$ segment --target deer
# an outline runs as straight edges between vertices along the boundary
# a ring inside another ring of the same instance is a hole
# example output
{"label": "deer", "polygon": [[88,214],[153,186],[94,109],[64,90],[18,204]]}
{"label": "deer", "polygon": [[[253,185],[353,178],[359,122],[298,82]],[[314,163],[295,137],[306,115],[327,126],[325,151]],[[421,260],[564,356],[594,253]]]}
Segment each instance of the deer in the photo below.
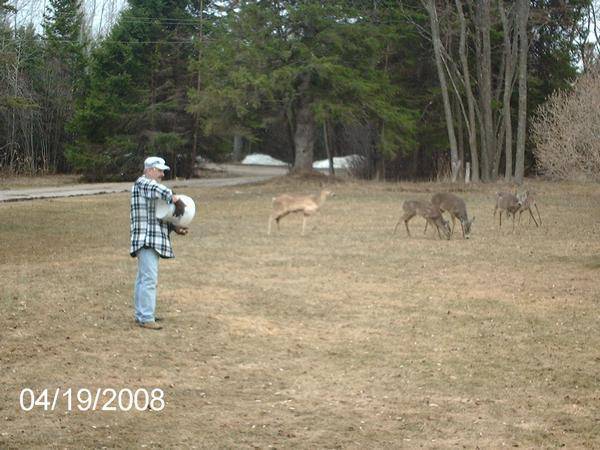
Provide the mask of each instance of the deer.
{"label": "deer", "polygon": [[277,228],[279,231],[279,221],[284,217],[291,213],[301,212],[303,216],[302,230],[301,235],[304,236],[305,232],[307,218],[316,214],[320,208],[325,202],[328,197],[336,196],[334,193],[328,190],[321,190],[318,195],[299,196],[295,196],[284,194],[277,196],[272,199],[273,210],[269,217],[268,228],[268,234],[270,236],[273,219],[277,224]]}
{"label": "deer", "polygon": [[[530,214],[530,219],[531,217],[538,228],[542,223],[541,217],[537,205],[535,197],[535,192],[528,190],[522,193],[516,195],[521,205],[518,210],[519,216],[519,225],[521,222],[521,216],[523,212],[528,211]],[[531,207],[535,207],[538,216],[539,222],[539,226],[532,211]]]}
{"label": "deer", "polygon": [[500,211],[499,218],[499,228],[501,228],[501,223],[502,213],[505,212],[508,219],[512,214],[513,222],[513,230],[514,232],[515,216],[516,212],[521,208],[521,202],[519,198],[512,193],[502,192],[496,192],[496,202],[494,210],[494,219],[498,210]]}
{"label": "deer", "polygon": [[418,215],[426,219],[427,223],[430,223],[437,228],[439,238],[442,239],[441,231],[447,239],[450,239],[450,230],[448,222],[444,220],[439,209],[433,205],[425,202],[414,200],[406,200],[403,204],[402,208],[404,212],[398,221],[394,229],[395,234],[400,222],[404,221],[409,238],[411,236],[409,231],[408,222],[414,217]]}
{"label": "deer", "polygon": [[[469,239],[472,225],[475,220],[474,216],[469,221],[465,202],[463,199],[451,193],[437,193],[432,196],[431,201],[432,205],[438,208],[442,212],[446,212],[450,214],[452,221],[452,228],[451,233],[454,233],[455,223],[455,219],[458,219],[461,225],[463,239]],[[425,231],[426,233],[427,225],[426,223]]]}

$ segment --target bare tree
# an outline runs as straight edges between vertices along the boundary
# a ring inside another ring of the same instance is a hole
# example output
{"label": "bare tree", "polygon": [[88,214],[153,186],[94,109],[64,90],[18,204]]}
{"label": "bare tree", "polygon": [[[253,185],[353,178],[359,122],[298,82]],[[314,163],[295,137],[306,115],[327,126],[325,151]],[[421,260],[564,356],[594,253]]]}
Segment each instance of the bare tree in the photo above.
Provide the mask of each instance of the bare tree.
{"label": "bare tree", "polygon": [[471,179],[475,182],[479,181],[479,160],[477,140],[477,126],[475,114],[475,100],[471,84],[471,78],[469,64],[467,56],[467,48],[466,44],[467,36],[467,28],[461,0],[455,0],[460,27],[460,34],[459,55],[461,63],[463,82],[466,96],[468,111],[468,117],[466,121],[471,161],[472,172]]}
{"label": "bare tree", "polygon": [[429,15],[432,41],[436,66],[442,94],[447,130],[450,147],[451,165],[451,174],[452,182],[456,182],[461,164],[458,158],[458,154],[457,143],[454,128],[454,124],[452,110],[446,77],[445,67],[443,59],[443,54],[442,43],[440,39],[440,27],[435,0],[421,0]]}
{"label": "bare tree", "polygon": [[[528,4],[511,2],[504,0],[458,0],[443,2],[432,0],[420,0],[430,17],[431,35],[444,104],[452,157],[457,140],[450,137],[456,134],[449,128],[462,127],[463,121],[454,120],[451,106],[446,106],[451,99],[446,95],[448,89],[452,88],[461,113],[465,123],[474,180],[492,181],[497,178],[503,152],[505,156],[504,178],[509,179],[513,177],[514,128],[512,122],[514,115],[512,100],[517,71],[520,70],[520,124],[521,140],[516,139],[521,153],[516,156],[515,174],[522,176],[524,169],[524,145],[526,108],[527,40],[528,8]],[[502,26],[503,46],[492,47],[492,32]],[[451,45],[458,22],[460,37],[458,45]],[[469,61],[468,47],[474,48],[475,56],[474,61]],[[476,83],[472,82],[470,69],[475,67]],[[524,54],[518,53],[521,33]],[[440,35],[445,37],[444,43],[441,42]],[[462,158],[458,153],[455,161]]]}
{"label": "bare tree", "polygon": [[484,181],[489,181],[495,178],[493,171],[495,164],[495,149],[496,141],[494,131],[494,127],[492,107],[492,75],[491,52],[491,42],[490,38],[491,22],[490,0],[482,0],[476,2],[476,17],[478,38],[476,48],[479,49],[478,65],[479,99],[479,104],[481,111],[482,135],[482,177]]}
{"label": "bare tree", "polygon": [[503,59],[505,68],[504,75],[504,86],[502,107],[503,115],[505,158],[505,180],[509,182],[512,178],[512,168],[513,164],[512,151],[513,133],[511,113],[511,102],[513,83],[516,65],[515,61],[516,57],[517,43],[517,39],[511,39],[513,34],[512,19],[514,16],[512,7],[509,6],[510,21],[507,16],[503,0],[498,0],[498,6],[499,14],[502,24],[504,37],[503,40],[504,47],[503,52]]}
{"label": "bare tree", "polygon": [[[194,127],[192,147],[189,167],[193,167],[196,162],[196,159],[198,154],[199,142],[201,132],[200,117],[197,113],[194,119]],[[204,42],[203,17],[204,0],[199,0],[198,7],[199,14],[198,47],[198,62],[200,63],[202,59],[202,53]],[[202,82],[201,71],[197,71],[196,78],[196,88],[199,93],[202,87]],[[235,135],[234,140],[234,154],[236,151],[236,143],[241,143],[241,136],[238,142],[237,138],[240,136]],[[193,176],[193,173],[187,173],[188,177]],[[241,153],[241,146],[239,146],[240,151]]]}
{"label": "bare tree", "polygon": [[517,0],[518,12],[517,16],[519,43],[519,67],[518,71],[519,87],[518,114],[517,146],[516,149],[515,174],[515,179],[518,184],[523,183],[524,171],[524,159],[525,151],[527,112],[527,65],[528,47],[527,26],[529,15],[529,0]]}
{"label": "bare tree", "polygon": [[585,9],[585,13],[575,29],[575,38],[574,43],[578,49],[580,61],[584,72],[590,67],[594,66],[598,59],[600,52],[600,38],[597,19],[600,19],[597,15],[600,8],[600,1],[596,0],[592,0],[586,5],[578,6]]}

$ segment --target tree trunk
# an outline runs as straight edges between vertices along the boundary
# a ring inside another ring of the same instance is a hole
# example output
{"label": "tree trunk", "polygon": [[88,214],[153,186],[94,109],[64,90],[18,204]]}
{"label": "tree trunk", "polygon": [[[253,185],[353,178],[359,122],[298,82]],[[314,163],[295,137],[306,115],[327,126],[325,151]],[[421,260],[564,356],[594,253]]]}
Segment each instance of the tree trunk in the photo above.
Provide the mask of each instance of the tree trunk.
{"label": "tree trunk", "polygon": [[242,159],[243,139],[241,135],[236,134],[234,135],[233,144],[232,159],[234,162],[238,162]]}
{"label": "tree trunk", "polygon": [[481,0],[478,7],[479,25],[481,36],[481,58],[479,59],[481,80],[480,81],[480,94],[483,129],[485,136],[485,145],[482,149],[482,153],[486,153],[486,173],[483,174],[484,181],[490,181],[495,179],[494,169],[495,163],[495,137],[493,123],[492,100],[491,53],[490,30],[490,0]]}
{"label": "tree trunk", "polygon": [[[477,125],[479,129],[480,143],[481,152],[480,153],[481,158],[480,173],[480,177],[483,182],[488,181],[489,179],[490,166],[488,158],[487,146],[485,129],[482,114],[482,100],[481,101],[480,91],[477,99],[479,107],[476,111],[476,115]],[[481,33],[477,30],[474,37],[475,51],[476,56],[475,61],[480,62],[482,58],[482,52]],[[476,69],[477,81],[478,86],[482,86],[482,69],[481,64],[477,63],[475,65]]]}
{"label": "tree trunk", "polygon": [[439,26],[439,21],[435,4],[435,0],[421,0],[429,14],[432,40],[436,65],[443,100],[447,130],[449,140],[451,161],[452,178],[452,182],[456,182],[460,165],[457,148],[456,138],[454,130],[454,124],[450,102],[444,66],[442,59],[442,44],[440,39]]}
{"label": "tree trunk", "polygon": [[[194,118],[194,130],[192,147],[190,157],[189,172],[188,177],[192,177],[194,174],[194,168],[196,164],[196,159],[198,155],[200,132],[200,118],[196,115]],[[200,25],[199,30],[198,62],[200,65],[202,57],[203,33],[203,6],[204,2],[203,0],[199,0]],[[197,92],[199,93],[202,85],[200,70],[198,70],[196,85]]]}
{"label": "tree trunk", "polygon": [[291,106],[287,108],[284,115],[287,135],[289,145],[290,149],[289,156],[289,166],[293,167],[295,163],[296,154],[295,141],[294,137],[295,133],[295,128],[296,124],[294,111]]}
{"label": "tree trunk", "polygon": [[306,172],[311,172],[314,158],[314,147],[316,124],[311,102],[308,93],[308,86],[310,82],[310,75],[303,74],[299,90],[299,98],[298,105],[295,116],[295,129],[293,139],[294,139],[295,157],[293,171],[301,173]]}
{"label": "tree trunk", "polygon": [[500,16],[502,23],[504,35],[504,49],[505,71],[504,80],[503,105],[503,109],[505,140],[505,179],[508,183],[512,178],[512,167],[513,163],[512,152],[512,113],[511,102],[514,72],[514,62],[516,45],[511,39],[512,29],[507,18],[503,0],[499,0],[498,4]]}
{"label": "tree trunk", "polygon": [[527,26],[530,6],[528,0],[518,0],[518,23],[519,45],[519,89],[518,112],[518,124],[515,169],[515,179],[518,184],[523,183],[524,171],[524,157],[525,151],[526,129],[527,95],[527,65],[528,47]]}
{"label": "tree trunk", "polygon": [[323,124],[323,134],[324,142],[328,159],[329,163],[329,171],[330,175],[335,175],[335,171],[334,167],[333,156],[330,148],[328,138],[327,123],[326,120]]}
{"label": "tree trunk", "polygon": [[381,121],[381,127],[378,134],[374,124],[372,132],[374,136],[374,148],[377,156],[376,173],[376,177],[377,181],[385,180],[385,172],[386,168],[384,152],[384,148],[383,148],[385,128],[385,122]]}
{"label": "tree trunk", "polygon": [[458,140],[457,144],[458,152],[458,159],[460,166],[458,170],[458,175],[459,179],[463,179],[464,161],[464,140],[464,120],[460,110],[460,105],[457,101],[457,109],[456,113],[457,121],[457,134]]}
{"label": "tree trunk", "polygon": [[460,26],[460,40],[459,51],[467,100],[468,112],[468,116],[467,127],[469,146],[471,158],[471,180],[475,182],[479,182],[479,160],[477,142],[477,126],[475,114],[475,102],[470,79],[470,71],[467,57],[466,44],[466,23],[461,2],[460,0],[455,0],[459,18]]}
{"label": "tree trunk", "polygon": [[296,123],[296,129],[294,135],[294,142],[296,151],[293,172],[308,172],[312,171],[314,149],[315,131],[315,123],[313,114],[309,104],[303,104],[297,112]]}

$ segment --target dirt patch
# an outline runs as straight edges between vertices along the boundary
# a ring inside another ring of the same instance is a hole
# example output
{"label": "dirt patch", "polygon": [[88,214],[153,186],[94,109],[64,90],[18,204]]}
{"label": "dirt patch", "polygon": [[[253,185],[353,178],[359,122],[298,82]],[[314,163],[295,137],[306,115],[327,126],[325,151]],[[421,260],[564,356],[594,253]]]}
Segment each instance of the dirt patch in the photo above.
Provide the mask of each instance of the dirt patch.
{"label": "dirt patch", "polygon": [[[266,236],[272,197],[282,192],[315,193],[319,182],[287,179],[252,186],[210,189],[191,187],[179,190],[195,199],[198,213],[187,237],[174,236],[175,260],[161,261],[158,307],[165,329],[155,332],[134,326],[131,295],[136,261],[128,256],[128,194],[0,204],[0,276],[3,281],[0,297],[0,448],[128,448],[144,446],[154,448],[439,448],[458,447],[593,448],[600,446],[597,417],[600,401],[598,394],[598,267],[600,210],[595,185],[534,183],[544,225],[538,228],[524,216],[521,225],[499,227],[492,216],[496,186],[473,185],[460,192],[476,219],[470,241],[455,234],[451,241],[440,240],[417,219],[410,222],[412,238],[402,229],[393,233],[403,199],[426,199],[442,186],[430,183],[381,184],[362,182],[338,183],[335,195],[309,223],[307,235],[301,238],[301,216],[288,216],[281,221],[281,232]],[[37,393],[106,389],[162,389],[166,406],[160,411],[79,411],[77,398],[69,410],[64,396],[53,411],[40,405],[25,413],[19,405],[19,393],[28,387]]]}

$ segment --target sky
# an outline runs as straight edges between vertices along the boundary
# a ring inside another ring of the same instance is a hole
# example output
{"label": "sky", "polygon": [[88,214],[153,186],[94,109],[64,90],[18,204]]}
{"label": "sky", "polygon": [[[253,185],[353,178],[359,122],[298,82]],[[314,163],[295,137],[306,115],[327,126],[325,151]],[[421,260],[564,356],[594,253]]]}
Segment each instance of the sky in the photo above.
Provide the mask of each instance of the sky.
{"label": "sky", "polygon": [[[125,0],[83,0],[84,13],[87,29],[91,31],[92,36],[106,35],[116,21],[120,12],[126,5]],[[8,18],[13,25],[16,21],[17,26],[25,26],[32,22],[37,30],[41,34],[41,25],[43,18],[43,14],[49,1],[47,0],[10,0],[8,3],[17,9],[17,14],[10,14]]]}

